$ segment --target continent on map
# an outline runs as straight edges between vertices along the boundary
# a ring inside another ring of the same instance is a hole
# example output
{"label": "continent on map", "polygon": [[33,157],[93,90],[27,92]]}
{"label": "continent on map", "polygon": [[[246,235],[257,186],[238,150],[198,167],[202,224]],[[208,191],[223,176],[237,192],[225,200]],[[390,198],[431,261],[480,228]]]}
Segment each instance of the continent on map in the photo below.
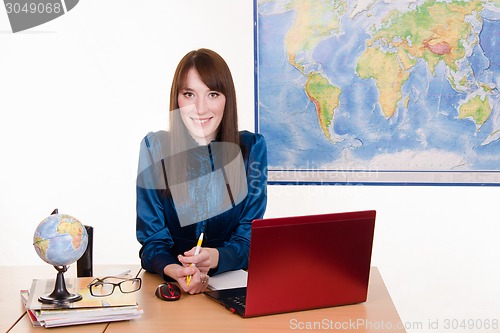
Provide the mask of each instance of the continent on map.
{"label": "continent on map", "polygon": [[380,50],[370,48],[364,53],[358,61],[358,65],[357,72],[361,78],[373,78],[376,82],[379,93],[379,101],[382,111],[387,118],[393,116],[397,109],[397,105],[402,96],[401,88],[409,76],[409,72],[404,69],[399,60],[397,53],[384,52]]}
{"label": "continent on map", "polygon": [[81,243],[83,232],[80,222],[76,221],[66,220],[68,221],[63,221],[58,225],[57,232],[63,234],[67,234],[71,235],[72,239],[72,244],[75,249],[79,248]]}
{"label": "continent on map", "polygon": [[490,105],[486,97],[477,96],[464,103],[459,107],[459,111],[458,118],[461,119],[465,119],[469,118],[479,127],[485,123],[490,116],[492,112]]}
{"label": "continent on map", "polygon": [[320,126],[325,136],[330,140],[331,138],[329,128],[332,122],[334,111],[339,103],[339,98],[341,91],[339,88],[329,83],[328,79],[319,73],[315,72],[310,72],[305,89],[309,98],[314,104],[318,114],[318,118]]}
{"label": "continent on map", "polygon": [[341,16],[345,13],[345,1],[334,0],[327,2],[323,1],[319,2],[313,2],[298,0],[293,0],[288,4],[287,9],[295,11],[295,19],[285,38],[285,46],[289,61],[292,65],[301,71],[304,75],[308,75],[306,66],[312,62],[312,52],[319,42],[329,37],[339,29]]}
{"label": "continent on map", "polygon": [[41,238],[42,237],[36,237],[34,240],[34,245],[44,257],[45,256],[47,255],[47,250],[49,246],[50,240]]}
{"label": "continent on map", "polygon": [[307,95],[316,107],[316,111],[320,128],[327,139],[331,140],[331,136],[329,132],[329,127],[332,123],[335,108],[338,106],[341,90],[328,82],[328,79],[314,69],[316,67],[312,55],[314,49],[321,41],[331,37],[333,33],[338,32],[340,25],[340,18],[345,14],[346,6],[345,1],[336,0],[328,2],[314,2],[295,0],[288,4],[287,9],[295,11],[295,19],[285,38],[285,45],[286,51],[290,64],[299,70],[307,79],[306,85],[304,88]]}

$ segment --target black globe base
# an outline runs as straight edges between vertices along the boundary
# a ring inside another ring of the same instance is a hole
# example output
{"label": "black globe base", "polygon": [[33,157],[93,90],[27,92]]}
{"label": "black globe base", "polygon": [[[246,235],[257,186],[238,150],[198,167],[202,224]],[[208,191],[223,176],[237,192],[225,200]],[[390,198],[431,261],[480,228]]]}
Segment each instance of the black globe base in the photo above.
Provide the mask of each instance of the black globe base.
{"label": "black globe base", "polygon": [[44,296],[40,296],[38,300],[42,303],[47,304],[59,304],[75,302],[81,300],[82,296],[78,294],[72,294],[67,290],[64,278],[64,274],[67,270],[67,266],[54,266],[58,271],[54,289],[52,293],[48,295]]}

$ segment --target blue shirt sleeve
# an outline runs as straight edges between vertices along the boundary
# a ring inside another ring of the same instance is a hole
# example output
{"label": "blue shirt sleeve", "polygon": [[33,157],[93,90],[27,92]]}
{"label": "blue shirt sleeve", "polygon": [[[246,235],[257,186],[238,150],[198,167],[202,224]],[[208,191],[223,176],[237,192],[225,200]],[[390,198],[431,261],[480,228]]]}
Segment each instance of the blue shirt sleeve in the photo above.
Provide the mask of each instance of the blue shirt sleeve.
{"label": "blue shirt sleeve", "polygon": [[170,264],[178,263],[177,258],[172,254],[171,249],[173,245],[173,241],[169,230],[164,220],[165,218],[162,201],[160,195],[159,190],[145,189],[137,186],[137,211],[136,234],[138,240],[142,245],[139,254],[141,261],[141,266],[146,270],[150,272],[154,272],[165,278],[163,271],[164,267]]}
{"label": "blue shirt sleeve", "polygon": [[161,187],[162,175],[159,163],[162,157],[161,141],[166,139],[165,132],[159,132],[155,133],[150,133],[141,141],[136,191],[136,236],[139,242],[142,246],[139,253],[141,260],[141,265],[146,271],[153,272],[165,277],[162,269],[169,264],[178,263],[171,251],[173,245],[173,241],[165,217],[165,207],[161,192],[167,187],[163,184]]}

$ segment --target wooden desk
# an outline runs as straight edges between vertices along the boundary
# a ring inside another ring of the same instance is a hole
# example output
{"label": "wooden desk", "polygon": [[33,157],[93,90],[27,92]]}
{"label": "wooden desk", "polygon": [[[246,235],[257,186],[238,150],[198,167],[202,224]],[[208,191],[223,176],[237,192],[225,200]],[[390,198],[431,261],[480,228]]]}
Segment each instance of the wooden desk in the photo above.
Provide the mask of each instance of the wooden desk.
{"label": "wooden desk", "polygon": [[[372,268],[370,279],[369,295],[367,303],[306,311],[244,319],[232,313],[214,301],[203,295],[195,295],[183,294],[180,300],[173,302],[162,301],[154,296],[154,290],[162,281],[158,276],[143,272],[143,284],[138,302],[145,311],[141,319],[128,322],[113,323],[106,329],[106,333],[143,332],[226,332],[230,333],[239,332],[282,332],[299,331],[299,325],[317,322],[328,324],[328,330],[333,331],[336,325],[346,325],[363,321],[374,326],[384,324],[393,326],[392,332],[405,332],[404,329],[396,329],[400,319],[377,268]],[[337,331],[356,332],[385,332],[389,330],[379,329],[368,329],[359,325],[352,329],[341,329]],[[308,331],[304,328],[300,331]]]}
{"label": "wooden desk", "polygon": [[[141,318],[136,320],[104,324],[86,325],[58,328],[57,332],[107,332],[115,333],[138,332],[254,332],[270,332],[311,331],[315,324],[317,331],[374,332],[406,332],[402,327],[400,318],[388,293],[378,269],[374,267],[371,271],[369,290],[367,302],[359,304],[251,318],[244,319],[230,312],[220,305],[201,294],[195,295],[183,294],[179,301],[171,302],[162,301],[154,296],[154,290],[162,281],[160,277],[156,275],[142,272],[143,285],[138,294],[139,305],[145,310]],[[8,302],[2,298],[2,309],[13,305],[17,306],[17,312],[11,313],[9,319],[14,326],[10,332],[40,332],[41,328],[33,328],[27,316],[19,313],[23,311],[19,299],[19,283],[15,283],[16,292],[9,296]],[[28,288],[24,285],[20,288]]]}

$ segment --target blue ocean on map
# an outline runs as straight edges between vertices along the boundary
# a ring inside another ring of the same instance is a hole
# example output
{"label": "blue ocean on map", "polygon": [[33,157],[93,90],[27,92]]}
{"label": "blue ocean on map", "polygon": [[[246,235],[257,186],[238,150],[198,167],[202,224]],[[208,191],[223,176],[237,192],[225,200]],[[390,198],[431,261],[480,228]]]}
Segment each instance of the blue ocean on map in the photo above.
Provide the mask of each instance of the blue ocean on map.
{"label": "blue ocean on map", "polygon": [[[285,37],[295,18],[295,11],[258,16],[258,131],[265,136],[268,146],[269,169],[319,169],[323,168],[368,169],[373,161],[381,156],[397,156],[402,152],[431,152],[437,158],[420,168],[446,171],[453,168],[468,171],[479,171],[483,170],[500,171],[500,139],[488,140],[500,121],[500,94],[498,88],[500,84],[500,11],[495,13],[484,10],[481,14],[482,24],[479,40],[468,60],[477,82],[496,82],[497,86],[489,97],[494,101],[492,113],[488,120],[479,127],[471,119],[458,119],[458,108],[468,97],[469,91],[461,92],[454,89],[447,78],[447,66],[443,63],[438,63],[433,74],[424,60],[418,60],[402,89],[403,98],[399,103],[395,114],[388,118],[384,116],[378,101],[379,93],[375,80],[361,78],[356,72],[357,60],[366,49],[366,41],[371,39],[365,17],[361,15],[354,18],[341,20],[341,32],[321,41],[314,49],[309,70],[319,71],[328,78],[329,82],[342,90],[330,129],[331,140],[326,137],[320,127],[316,108],[305,92],[306,76],[289,63],[284,44]],[[407,170],[419,169],[419,165],[400,165],[396,162],[387,168]],[[445,156],[459,157],[459,163],[449,165]]]}

